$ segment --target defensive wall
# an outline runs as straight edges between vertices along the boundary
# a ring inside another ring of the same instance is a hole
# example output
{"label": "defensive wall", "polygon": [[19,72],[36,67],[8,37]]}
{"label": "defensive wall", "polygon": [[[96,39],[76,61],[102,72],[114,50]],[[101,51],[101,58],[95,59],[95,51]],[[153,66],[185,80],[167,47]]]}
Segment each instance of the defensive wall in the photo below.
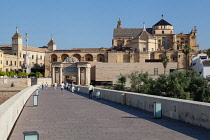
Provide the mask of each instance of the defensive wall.
{"label": "defensive wall", "polygon": [[[163,74],[164,74],[164,68],[162,63],[97,63],[95,66],[95,80],[98,81],[114,81],[116,76],[119,76],[120,74],[125,75],[131,74],[132,72],[136,71],[144,73],[148,72],[149,75],[156,75]],[[172,62],[167,64],[166,74],[170,73],[170,69],[177,69],[177,64],[176,62]],[[157,73],[155,74],[155,68],[157,71]]]}
{"label": "defensive wall", "polygon": [[27,88],[26,88],[15,95],[13,96],[8,100],[2,104],[0,106],[0,139],[2,140],[6,140],[8,137],[15,123],[23,108],[25,104],[34,91],[37,89],[38,85],[33,85],[35,86],[31,86]]}
{"label": "defensive wall", "polygon": [[3,78],[0,78],[0,87],[2,87],[6,88],[11,87],[11,84],[14,83],[15,87],[15,88],[22,87],[20,88],[25,88],[29,86],[38,84],[41,85],[42,83],[46,83],[47,82],[50,87],[52,84],[52,79],[50,78],[5,78],[7,79]]}
{"label": "defensive wall", "polygon": [[[153,112],[154,110],[154,102],[159,103],[161,103],[162,107],[162,115],[170,118],[186,122],[195,125],[210,129],[210,104],[208,103],[193,101],[186,100],[173,98],[157,96],[139,93],[128,92],[122,91],[111,90],[107,89],[95,88],[93,95],[95,96],[98,91],[100,92],[101,98],[115,102],[120,103],[124,105],[135,107],[149,112]],[[80,92],[88,94],[88,88],[84,86],[77,86],[77,90],[79,88]]]}

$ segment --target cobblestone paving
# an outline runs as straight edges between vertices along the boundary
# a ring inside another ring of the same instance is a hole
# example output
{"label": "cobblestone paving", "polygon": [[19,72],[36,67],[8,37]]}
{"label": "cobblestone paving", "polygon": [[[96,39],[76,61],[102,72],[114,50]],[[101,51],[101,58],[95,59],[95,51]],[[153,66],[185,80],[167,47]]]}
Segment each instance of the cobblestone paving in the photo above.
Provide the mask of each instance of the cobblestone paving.
{"label": "cobblestone paving", "polygon": [[62,95],[59,89],[55,91],[52,87],[42,91],[39,94],[39,103],[38,107],[33,107],[33,101],[31,96],[25,106],[19,118],[9,139],[10,140],[23,140],[23,131],[38,131],[40,140],[192,140],[196,139],[203,140],[210,140],[210,130],[199,127],[164,117],[161,119],[153,119],[153,114],[134,108],[103,100],[88,99],[88,96],[84,94],[73,93],[66,91]]}

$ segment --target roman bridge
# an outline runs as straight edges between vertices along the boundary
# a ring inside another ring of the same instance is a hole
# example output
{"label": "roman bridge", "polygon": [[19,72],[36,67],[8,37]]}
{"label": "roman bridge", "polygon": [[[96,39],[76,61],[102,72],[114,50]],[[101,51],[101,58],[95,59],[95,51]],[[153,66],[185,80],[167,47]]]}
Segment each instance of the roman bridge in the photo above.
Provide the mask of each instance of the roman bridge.
{"label": "roman bridge", "polygon": [[[193,140],[197,139],[202,140],[210,139],[210,105],[206,103],[202,103],[177,99],[155,96],[129,92],[125,92],[96,88],[95,87],[94,96],[96,92],[100,92],[101,96],[101,100],[89,99],[87,93],[87,87],[81,86],[77,87],[80,92],[75,92],[73,93],[66,89],[62,95],[59,87],[56,91],[52,86],[45,90],[40,90],[38,97],[38,106],[33,106],[33,96],[36,90],[39,85],[34,85],[23,90],[8,100],[0,106],[0,140],[24,140],[23,131],[37,131],[39,135],[39,140],[121,140]],[[153,119],[154,102],[158,102],[162,104],[162,119]]]}

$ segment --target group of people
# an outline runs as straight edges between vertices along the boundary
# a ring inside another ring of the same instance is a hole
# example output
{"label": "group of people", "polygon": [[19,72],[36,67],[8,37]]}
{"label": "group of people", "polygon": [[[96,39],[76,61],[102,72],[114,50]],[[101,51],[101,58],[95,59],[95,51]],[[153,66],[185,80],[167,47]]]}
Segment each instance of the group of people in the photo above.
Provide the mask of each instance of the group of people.
{"label": "group of people", "polygon": [[[71,83],[73,84],[68,84],[68,82],[63,82],[63,80],[60,86],[61,86],[61,92],[63,95],[64,88],[71,90],[71,92],[74,92],[75,88],[75,86],[73,82]],[[91,82],[88,88],[89,94],[89,98],[92,99],[93,95],[92,94],[94,91],[94,87]],[[48,87],[47,81],[44,85],[44,81],[42,84],[42,90],[45,89],[49,88]],[[53,85],[56,91],[58,85],[56,84],[58,83],[54,83],[54,85]]]}
{"label": "group of people", "polygon": [[42,86],[42,90],[46,89],[45,90],[48,88],[48,83],[46,81],[45,85],[43,81]]}
{"label": "group of people", "polygon": [[[73,84],[68,84],[68,82],[63,82],[63,80],[61,84],[60,87],[61,85],[61,89],[62,95],[64,90],[64,89],[68,89],[72,91],[70,92],[74,92],[75,88],[75,86],[73,82],[71,83]],[[57,87],[57,83],[54,83],[54,85],[55,91]]]}

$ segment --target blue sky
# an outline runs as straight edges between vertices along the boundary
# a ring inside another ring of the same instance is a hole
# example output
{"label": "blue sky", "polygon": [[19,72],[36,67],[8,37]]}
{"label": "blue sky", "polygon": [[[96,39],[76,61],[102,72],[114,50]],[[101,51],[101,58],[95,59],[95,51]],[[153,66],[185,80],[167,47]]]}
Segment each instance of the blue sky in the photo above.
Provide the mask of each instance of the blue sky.
{"label": "blue sky", "polygon": [[[151,28],[154,24],[160,20],[163,13],[164,19],[173,25],[176,34],[181,32],[188,33],[196,26],[198,31],[197,38],[197,42],[200,46],[200,49],[206,49],[210,48],[210,0],[157,0],[145,0],[147,1],[139,0],[0,0],[0,45],[11,44],[11,38],[15,32],[17,26],[18,26],[20,35],[24,37],[25,33],[29,33],[29,46],[38,47],[47,45],[53,33],[53,38],[57,45],[57,49],[88,48],[107,47],[105,48],[111,47],[113,33],[113,29],[116,28],[118,17],[120,17],[124,28],[143,28],[143,22],[145,22],[147,28]],[[22,44],[26,44],[24,40]]]}

